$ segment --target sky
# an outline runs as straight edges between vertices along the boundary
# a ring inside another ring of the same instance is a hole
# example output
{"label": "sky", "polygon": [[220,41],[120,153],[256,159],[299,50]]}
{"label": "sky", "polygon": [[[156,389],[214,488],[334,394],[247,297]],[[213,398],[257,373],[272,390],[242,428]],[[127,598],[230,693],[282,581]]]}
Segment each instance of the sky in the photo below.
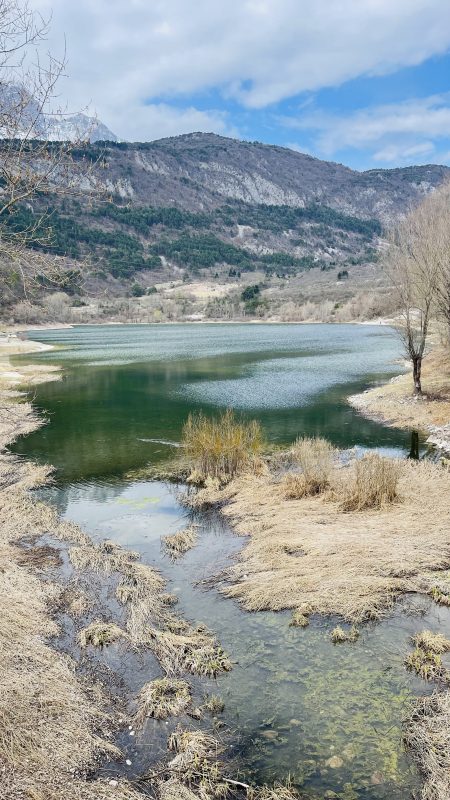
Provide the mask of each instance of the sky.
{"label": "sky", "polygon": [[147,141],[194,131],[211,131],[225,136],[285,146],[362,170],[429,163],[450,164],[450,0],[31,0],[31,6],[51,20],[46,46],[55,55],[67,54],[66,75],[59,84],[60,98],[70,111],[95,113],[121,140]]}

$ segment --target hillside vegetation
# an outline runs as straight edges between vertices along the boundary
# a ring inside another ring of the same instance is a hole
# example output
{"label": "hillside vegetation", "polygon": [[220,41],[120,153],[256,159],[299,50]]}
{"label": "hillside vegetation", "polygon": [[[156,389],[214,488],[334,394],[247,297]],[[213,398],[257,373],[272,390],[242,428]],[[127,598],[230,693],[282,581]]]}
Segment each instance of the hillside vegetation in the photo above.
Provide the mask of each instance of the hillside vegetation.
{"label": "hillside vegetation", "polygon": [[[52,254],[64,265],[64,279],[52,287],[43,279],[40,288],[66,294],[53,304],[67,314],[69,308],[88,309],[75,312],[75,318],[99,319],[106,316],[130,318],[131,310],[116,300],[153,294],[151,312],[142,321],[157,319],[185,318],[194,315],[201,318],[271,317],[289,302],[299,307],[314,301],[314,290],[275,299],[280,282],[294,281],[312,270],[311,287],[320,273],[327,273],[322,301],[331,302],[335,311],[342,307],[342,292],[334,290],[339,282],[348,282],[344,302],[370,291],[377,293],[381,273],[376,268],[384,227],[444,179],[449,169],[437,166],[358,172],[279,147],[232,140],[210,134],[193,134],[142,144],[103,142],[73,147],[72,156],[75,170],[88,169],[89,180],[81,180],[77,195],[47,192],[16,208],[6,221],[11,233],[33,230],[32,249]],[[42,291],[31,298],[34,310],[20,308],[13,313],[19,318],[25,313],[37,321],[48,313],[42,309]],[[202,302],[187,288],[197,281],[213,283],[217,288]],[[181,282],[185,290],[174,299],[159,288]],[[9,287],[9,301],[22,302],[20,282],[15,288],[13,275]],[[262,291],[250,304],[242,295],[250,283]],[[323,307],[305,315],[323,318]],[[169,310],[167,300],[178,302],[179,308]],[[134,313],[142,320],[142,309],[134,303]],[[377,313],[383,313],[384,303],[375,303]]]}

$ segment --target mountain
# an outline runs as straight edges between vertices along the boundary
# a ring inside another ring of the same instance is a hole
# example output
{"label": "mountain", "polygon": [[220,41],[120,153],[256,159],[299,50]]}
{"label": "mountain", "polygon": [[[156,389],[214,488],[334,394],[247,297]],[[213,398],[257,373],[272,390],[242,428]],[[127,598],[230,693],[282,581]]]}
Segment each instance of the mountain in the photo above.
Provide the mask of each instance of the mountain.
{"label": "mountain", "polygon": [[70,141],[75,142],[84,141],[92,143],[102,140],[117,142],[117,137],[100,121],[95,117],[81,113],[73,114],[56,113],[52,114],[43,113],[40,102],[24,87],[19,85],[5,83],[0,85],[0,138],[33,138],[46,141]]}
{"label": "mountain", "polygon": [[301,207],[314,203],[328,206],[351,215],[374,218],[386,223],[394,219],[411,204],[439,184],[450,172],[449,168],[437,165],[417,166],[388,170],[378,169],[360,173],[340,164],[324,161],[283,147],[236,140],[208,133],[194,133],[145,143],[105,144],[103,158],[111,186],[117,194],[135,203],[149,203],[156,206],[171,206],[198,211],[210,210],[230,200],[254,204]]}
{"label": "mountain", "polygon": [[117,142],[118,140],[115,134],[111,132],[109,128],[96,118],[82,113],[71,115],[44,115],[42,122],[45,131],[44,138],[50,141],[86,141],[93,143],[100,141],[104,141]]}
{"label": "mountain", "polygon": [[[449,167],[432,165],[360,172],[281,147],[234,140],[212,134],[195,133],[146,143],[133,143],[106,141],[76,145],[71,157],[94,170],[89,180],[80,179],[79,197],[39,197],[11,217],[11,226],[27,228],[36,220],[36,211],[51,210],[52,244],[46,248],[75,262],[87,262],[102,280],[122,282],[115,291],[124,292],[123,281],[136,280],[137,273],[144,273],[144,282],[184,277],[188,282],[193,275],[208,274],[222,276],[258,270],[269,276],[297,274],[318,266],[323,272],[376,263],[384,225],[389,224],[450,176]],[[93,174],[100,196],[90,194]],[[53,130],[55,137],[70,132],[70,128]]]}

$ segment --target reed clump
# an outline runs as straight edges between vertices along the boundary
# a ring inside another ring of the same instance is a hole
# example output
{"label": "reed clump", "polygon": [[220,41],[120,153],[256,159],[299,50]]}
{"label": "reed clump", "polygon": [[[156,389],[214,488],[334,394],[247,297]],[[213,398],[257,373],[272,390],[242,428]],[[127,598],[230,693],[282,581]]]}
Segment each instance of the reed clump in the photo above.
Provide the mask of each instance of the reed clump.
{"label": "reed clump", "polygon": [[290,623],[290,627],[299,627],[304,628],[309,625],[309,617],[299,609],[293,611],[292,617]]}
{"label": "reed clump", "polygon": [[122,638],[126,638],[126,634],[119,626],[114,623],[98,620],[91,623],[80,631],[78,638],[80,646],[84,648],[90,645],[102,648],[115,642]]}
{"label": "reed clump", "polygon": [[446,671],[443,665],[441,656],[430,650],[426,650],[421,647],[416,647],[414,651],[406,656],[405,661],[405,665],[408,670],[414,672],[420,677],[425,680],[433,680],[444,679],[446,676]]}
{"label": "reed clump", "polygon": [[354,625],[349,629],[345,629],[340,626],[336,626],[331,633],[331,639],[334,644],[348,642],[354,643],[359,637],[359,631]]}
{"label": "reed clump", "polygon": [[[222,766],[218,759],[223,750],[217,739],[199,730],[183,730],[179,725],[168,739],[168,749],[175,755],[168,765],[169,773],[175,773],[183,785],[195,791],[194,797],[202,797],[206,800],[217,798],[225,798],[229,796],[229,786],[222,778]],[[200,791],[198,796],[196,790]]]}
{"label": "reed clump", "polygon": [[202,413],[190,415],[183,429],[182,442],[186,454],[189,460],[192,472],[196,475],[196,483],[203,482],[208,478],[215,478],[222,482],[227,482],[240,473],[260,467],[263,442],[261,427],[257,421],[239,420],[231,410],[227,411],[217,418],[208,418]]}
{"label": "reed clump", "polygon": [[135,725],[140,728],[148,717],[160,720],[186,711],[191,702],[191,691],[189,685],[183,680],[165,677],[148,682],[141,688],[137,700],[137,712],[135,718]]}
{"label": "reed clump", "polygon": [[225,704],[222,698],[218,695],[212,694],[205,698],[204,706],[203,706],[205,710],[214,715],[224,712]]}
{"label": "reed clump", "polygon": [[220,672],[229,671],[233,668],[230,659],[210,633],[202,629],[195,629],[189,626],[181,633],[174,633],[168,630],[149,629],[149,645],[155,654],[166,673],[170,675],[178,674],[187,671],[192,674],[207,677],[216,677]]}
{"label": "reed clump", "polygon": [[360,511],[374,509],[381,509],[393,503],[398,497],[398,486],[401,473],[401,464],[395,460],[383,457],[375,453],[371,453],[356,462],[354,480],[347,484],[343,484],[343,498],[340,504],[340,509],[345,512]]}
{"label": "reed clump", "polygon": [[319,437],[315,438],[302,437],[297,440],[292,449],[293,458],[301,468],[301,474],[289,473],[284,479],[285,495],[287,499],[299,499],[303,497],[321,494],[329,487],[334,464],[335,450],[329,441]]}
{"label": "reed clump", "polygon": [[450,640],[440,633],[435,633],[428,630],[424,630],[412,636],[412,642],[416,647],[439,655],[450,651]]}
{"label": "reed clump", "polygon": [[421,800],[447,800],[450,796],[450,690],[435,693],[430,696],[419,699],[410,718],[404,726],[404,740],[425,779],[420,796]]}
{"label": "reed clump", "polygon": [[170,534],[162,537],[162,541],[166,549],[172,560],[175,560],[183,555],[191,549],[195,544],[198,538],[198,525],[192,524],[187,527],[173,534]]}

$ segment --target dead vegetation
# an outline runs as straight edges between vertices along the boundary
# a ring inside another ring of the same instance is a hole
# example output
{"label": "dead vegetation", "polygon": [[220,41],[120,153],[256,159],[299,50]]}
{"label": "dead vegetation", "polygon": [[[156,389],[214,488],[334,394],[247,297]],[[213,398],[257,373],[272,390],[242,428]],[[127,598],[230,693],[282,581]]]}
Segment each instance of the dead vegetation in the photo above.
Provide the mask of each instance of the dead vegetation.
{"label": "dead vegetation", "polygon": [[102,648],[119,640],[126,637],[125,632],[115,623],[98,620],[93,622],[81,630],[78,637],[80,646],[83,648],[90,646]]}
{"label": "dead vegetation", "polygon": [[428,630],[424,630],[412,636],[412,643],[418,648],[437,654],[442,654],[450,651],[450,641],[442,634],[433,632]]}
{"label": "dead vegetation", "polygon": [[221,672],[231,670],[232,666],[230,659],[208,631],[202,626],[193,629],[187,623],[182,633],[175,633],[168,630],[149,629],[150,645],[161,665],[168,675],[175,675],[186,671],[192,674],[207,677],[215,677]]}
{"label": "dead vegetation", "polygon": [[238,420],[232,410],[228,410],[219,417],[210,419],[201,413],[190,415],[183,429],[182,444],[186,455],[189,460],[192,472],[197,476],[196,482],[201,483],[208,477],[217,479],[224,482],[228,481],[241,472],[260,466],[263,441],[261,426],[255,421]]}
{"label": "dead vegetation", "polygon": [[420,793],[420,800],[447,800],[450,796],[450,691],[446,690],[418,700],[413,712],[404,729],[404,740],[419,768],[424,778],[425,783]]}
{"label": "dead vegetation", "polygon": [[304,497],[322,493],[329,487],[332,473],[335,454],[335,450],[329,442],[322,438],[311,438],[301,437],[295,442],[291,450],[293,461],[298,463],[301,469],[301,474],[288,473],[284,479],[286,499],[300,499]]}
{"label": "dead vegetation", "polygon": [[362,459],[356,462],[354,478],[347,484],[342,485],[343,497],[340,504],[341,511],[360,511],[370,509],[380,509],[394,502],[398,497],[398,486],[401,469],[400,462],[373,453],[365,455]]}
{"label": "dead vegetation", "polygon": [[442,680],[446,678],[446,671],[443,665],[441,656],[430,650],[426,650],[421,647],[416,647],[414,651],[406,656],[405,661],[405,665],[408,670],[414,672],[420,677],[425,680]]}
{"label": "dead vegetation", "polygon": [[[85,781],[81,775],[95,763],[102,754],[115,756],[118,752],[112,745],[113,722],[107,712],[107,700],[99,686],[91,684],[89,693],[75,673],[75,663],[67,656],[58,652],[46,642],[59,631],[48,610],[58,608],[67,601],[61,588],[47,579],[46,571],[55,567],[60,560],[52,547],[31,544],[43,534],[48,533],[57,538],[84,541],[86,537],[75,527],[59,521],[54,511],[27,494],[27,490],[45,482],[50,470],[14,458],[3,449],[8,440],[37,427],[38,423],[29,405],[23,403],[4,408],[0,418],[0,602],[2,609],[2,624],[0,630],[0,729],[0,793],[3,800],[30,798],[34,800],[65,800],[69,796],[75,800],[107,800],[112,796],[108,780]],[[122,779],[115,790],[116,800],[138,800],[142,795]],[[25,541],[32,543],[25,548],[18,545]]]}
{"label": "dead vegetation", "polygon": [[138,709],[135,718],[135,725],[140,728],[148,717],[152,717],[156,719],[166,719],[170,716],[177,715],[187,710],[191,702],[191,691],[189,686],[185,681],[164,677],[145,684],[140,691],[137,700]]}
{"label": "dead vegetation", "polygon": [[187,527],[173,534],[162,537],[162,541],[167,551],[172,559],[175,560],[190,550],[196,543],[198,536],[198,525],[192,524]]}
{"label": "dead vegetation", "polygon": [[348,629],[345,629],[340,626],[337,626],[332,630],[331,635],[331,639],[334,644],[342,643],[347,642],[354,643],[359,637],[359,630],[354,626]]}
{"label": "dead vegetation", "polygon": [[[443,602],[450,598],[450,591],[440,584],[438,575],[450,566],[448,531],[450,527],[450,473],[442,466],[428,462],[405,461],[387,465],[379,457],[372,456],[335,471],[330,491],[286,502],[284,484],[275,476],[241,475],[221,490],[199,490],[199,503],[206,492],[209,504],[216,501],[237,531],[248,537],[236,563],[224,573],[227,585],[221,590],[228,596],[238,600],[250,611],[292,609],[307,617],[312,613],[335,614],[352,623],[378,618],[386,612],[400,594],[413,591],[428,593]],[[380,484],[363,489],[356,498],[354,488],[358,479],[358,469],[364,461],[370,475],[381,476]],[[352,488],[353,510],[342,511],[343,485]],[[395,493],[399,499],[391,502]]]}
{"label": "dead vegetation", "polygon": [[299,627],[304,628],[309,625],[309,617],[299,609],[297,609],[292,613],[292,618],[290,624],[291,627]]}

